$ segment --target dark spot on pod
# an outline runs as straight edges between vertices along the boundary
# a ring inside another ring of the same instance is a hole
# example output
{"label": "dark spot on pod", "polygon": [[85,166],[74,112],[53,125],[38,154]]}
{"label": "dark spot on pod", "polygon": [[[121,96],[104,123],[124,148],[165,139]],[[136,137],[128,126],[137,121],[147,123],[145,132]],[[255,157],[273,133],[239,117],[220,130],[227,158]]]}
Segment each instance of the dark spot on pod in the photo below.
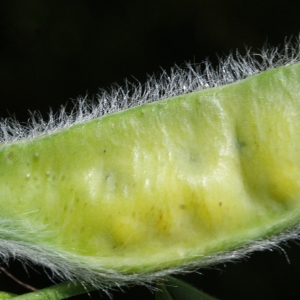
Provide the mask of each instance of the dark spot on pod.
{"label": "dark spot on pod", "polygon": [[222,206],[222,202],[219,202],[219,206]]}
{"label": "dark spot on pod", "polygon": [[190,156],[189,157],[191,162],[196,162],[197,160],[197,159],[194,153],[190,153]]}
{"label": "dark spot on pod", "polygon": [[237,148],[240,150],[246,146],[247,145],[246,142],[237,140]]}
{"label": "dark spot on pod", "polygon": [[185,210],[186,208],[186,206],[182,204],[179,206],[180,209]]}
{"label": "dark spot on pod", "polygon": [[106,150],[104,150],[103,153],[106,153]]}
{"label": "dark spot on pod", "polygon": [[159,220],[160,222],[163,218],[163,214],[160,210],[159,216]]}

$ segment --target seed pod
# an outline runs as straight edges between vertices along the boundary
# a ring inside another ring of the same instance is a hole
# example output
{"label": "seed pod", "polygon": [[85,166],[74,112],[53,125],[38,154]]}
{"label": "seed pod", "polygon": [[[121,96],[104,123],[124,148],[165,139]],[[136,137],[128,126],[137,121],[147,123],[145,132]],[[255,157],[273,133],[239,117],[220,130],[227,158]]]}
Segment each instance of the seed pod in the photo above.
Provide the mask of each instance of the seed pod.
{"label": "seed pod", "polygon": [[[222,65],[223,76],[208,70],[203,74],[190,75],[195,71],[176,71],[163,89],[157,92],[155,83],[147,88],[153,91],[141,102],[152,102],[155,93],[170,98],[131,107],[123,102],[119,108],[130,108],[121,111],[98,117],[106,109],[104,100],[90,112],[83,111],[87,102],[82,101],[75,121],[65,115],[59,125],[45,124],[43,133],[36,135],[39,125],[35,124],[24,139],[24,132],[19,134],[17,124],[13,136],[9,136],[11,128],[4,124],[1,129],[6,139],[0,149],[0,175],[1,253],[4,258],[12,255],[50,267],[59,276],[91,281],[95,285],[146,281],[167,273],[180,271],[188,267],[203,266],[239,256],[250,251],[268,246],[297,233],[291,230],[299,223],[300,217],[300,83],[300,67],[297,50],[293,56],[277,56],[280,66],[266,64],[278,54],[271,52],[264,52],[264,63],[257,69],[242,57],[238,63],[232,59]],[[174,87],[174,79],[178,74],[182,77],[178,88]],[[211,88],[199,90],[208,82]],[[138,88],[132,98],[139,99]],[[242,66],[245,70],[240,74],[236,73]],[[206,80],[212,75],[217,78],[212,81]],[[127,100],[127,92],[122,97]]]}

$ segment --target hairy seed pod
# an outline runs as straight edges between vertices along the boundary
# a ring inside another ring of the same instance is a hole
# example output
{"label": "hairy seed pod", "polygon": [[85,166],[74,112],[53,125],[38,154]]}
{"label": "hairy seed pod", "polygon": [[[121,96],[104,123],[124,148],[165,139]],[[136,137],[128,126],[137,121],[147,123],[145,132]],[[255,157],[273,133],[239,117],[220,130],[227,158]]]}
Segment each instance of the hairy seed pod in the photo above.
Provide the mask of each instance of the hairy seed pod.
{"label": "hairy seed pod", "polygon": [[[62,117],[54,126],[46,124],[41,134],[37,134],[40,125],[34,124],[26,137],[18,132],[18,125],[2,124],[4,140],[0,150],[0,222],[1,254],[5,258],[11,255],[50,267],[54,273],[67,278],[76,278],[92,281],[95,285],[145,281],[166,273],[237,257],[249,251],[262,248],[282,239],[296,235],[295,231],[285,231],[295,228],[300,219],[300,70],[297,56],[282,63],[285,58],[279,55],[281,66],[264,66],[267,70],[259,73],[249,61],[230,61],[225,70],[227,81],[221,78],[220,72],[191,75],[194,71],[191,67],[188,73],[179,70],[166,84],[169,90],[162,99],[154,102],[155,84],[151,86],[152,92],[145,104],[130,108],[131,104],[117,108],[115,113],[96,117],[107,109],[103,101],[89,113],[81,107],[76,119],[68,122],[68,117]],[[186,76],[177,90],[170,84],[178,74]],[[216,77],[208,89],[196,90],[207,82],[208,74]],[[241,65],[249,68],[240,75],[236,75]],[[276,56],[272,51],[267,58]]]}

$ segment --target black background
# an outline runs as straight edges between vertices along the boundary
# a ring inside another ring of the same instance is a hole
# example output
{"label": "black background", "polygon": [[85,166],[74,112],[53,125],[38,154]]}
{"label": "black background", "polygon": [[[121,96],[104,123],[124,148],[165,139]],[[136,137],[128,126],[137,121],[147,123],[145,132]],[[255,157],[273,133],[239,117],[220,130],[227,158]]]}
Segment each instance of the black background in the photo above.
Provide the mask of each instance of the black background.
{"label": "black background", "polygon": [[[159,0],[95,1],[28,0],[20,1],[0,1],[0,117],[13,116],[24,123],[29,117],[28,111],[40,111],[46,119],[50,108],[57,112],[62,104],[71,109],[71,100],[88,93],[90,97],[98,92],[98,88],[107,88],[114,83],[123,84],[125,78],[144,82],[149,74],[159,74],[162,68],[168,70],[175,64],[182,65],[185,61],[200,62],[208,58],[216,65],[218,56],[223,56],[238,48],[241,53],[245,53],[245,44],[255,51],[262,47],[266,42],[274,46],[284,43],[285,37],[298,36],[300,27],[300,2],[288,0],[283,1],[269,0],[210,0],[206,1],[188,0]],[[241,262],[222,265],[210,270],[199,270],[200,274],[191,274],[184,277],[188,282],[221,299],[300,299],[300,247],[292,243],[284,247],[290,263],[283,252],[270,252],[256,253]],[[19,278],[36,287],[41,288],[51,284],[43,270],[31,271],[27,274],[19,263],[11,261],[9,271]],[[121,292],[113,292],[114,299],[154,299],[154,295],[144,287],[134,287]],[[1,273],[0,278],[0,289],[21,294],[27,291]],[[94,292],[89,295],[74,297],[74,299],[100,299],[100,292]],[[102,292],[103,299],[109,299]]]}

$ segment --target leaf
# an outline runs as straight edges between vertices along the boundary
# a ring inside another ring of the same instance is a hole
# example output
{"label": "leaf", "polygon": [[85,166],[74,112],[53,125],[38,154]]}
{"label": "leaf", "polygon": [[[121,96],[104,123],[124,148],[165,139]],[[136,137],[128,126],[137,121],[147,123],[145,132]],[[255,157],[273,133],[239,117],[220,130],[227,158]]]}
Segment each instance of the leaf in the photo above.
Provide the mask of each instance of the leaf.
{"label": "leaf", "polygon": [[66,281],[66,282],[51,286],[50,287],[33,292],[14,297],[12,297],[12,299],[21,300],[46,300],[44,299],[51,300],[59,300],[66,299],[70,297],[75,296],[89,292],[95,290],[95,288],[87,283]]}
{"label": "leaf", "polygon": [[171,300],[173,299],[171,295],[169,293],[165,285],[163,284],[159,284],[158,286],[159,290],[160,291],[156,292],[155,299],[158,300]]}
{"label": "leaf", "polygon": [[157,287],[161,290],[160,291],[156,293],[156,300],[215,300],[217,299],[205,293],[186,283],[178,279],[176,279],[172,277],[167,277],[167,279],[166,284],[161,284]]}
{"label": "leaf", "polygon": [[16,296],[15,294],[4,292],[1,291],[0,294],[0,300],[2,300],[3,298],[3,300],[12,298]]}

